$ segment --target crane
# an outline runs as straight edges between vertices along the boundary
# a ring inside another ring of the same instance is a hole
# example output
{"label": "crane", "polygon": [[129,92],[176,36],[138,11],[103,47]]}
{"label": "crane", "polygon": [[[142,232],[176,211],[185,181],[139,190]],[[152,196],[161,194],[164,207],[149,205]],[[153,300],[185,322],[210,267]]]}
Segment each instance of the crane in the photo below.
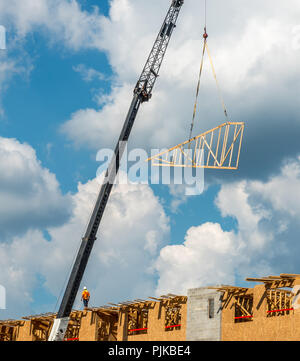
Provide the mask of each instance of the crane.
{"label": "crane", "polygon": [[182,6],[185,0],[172,0],[170,7],[140,77],[134,89],[132,101],[127,115],[112,159],[109,165],[85,233],[83,238],[66,287],[61,303],[48,340],[51,341],[63,341],[68,326],[70,314],[84,273],[94,244],[96,240],[96,236],[117,174],[119,169],[120,162],[128,140],[141,103],[149,101],[152,96],[152,92],[173,31],[176,26],[176,22]]}

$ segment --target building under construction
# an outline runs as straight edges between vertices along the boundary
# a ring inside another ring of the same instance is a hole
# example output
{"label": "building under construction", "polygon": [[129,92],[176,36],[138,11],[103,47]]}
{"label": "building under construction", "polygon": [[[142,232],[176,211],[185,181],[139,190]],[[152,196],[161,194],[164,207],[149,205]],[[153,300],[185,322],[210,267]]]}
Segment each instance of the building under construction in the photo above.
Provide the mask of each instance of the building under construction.
{"label": "building under construction", "polygon": [[[300,339],[300,275],[292,274],[282,274],[278,276],[271,276],[260,278],[246,278],[247,281],[260,283],[252,288],[222,285],[192,289],[188,290],[187,296],[169,294],[158,297],[152,297],[102,306],[97,308],[89,308],[82,311],[72,311],[65,338],[66,341],[233,341],[295,341]],[[55,313],[24,317],[20,320],[10,320],[0,321],[0,341],[47,341],[56,315]]]}

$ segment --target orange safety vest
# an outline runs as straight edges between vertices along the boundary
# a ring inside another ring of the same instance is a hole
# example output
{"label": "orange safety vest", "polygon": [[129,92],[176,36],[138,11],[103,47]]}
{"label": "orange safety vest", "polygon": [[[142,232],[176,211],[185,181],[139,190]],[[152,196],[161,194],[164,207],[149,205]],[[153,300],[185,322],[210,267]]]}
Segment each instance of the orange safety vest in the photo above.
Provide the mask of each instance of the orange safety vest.
{"label": "orange safety vest", "polygon": [[90,298],[90,293],[86,290],[85,289],[82,293],[82,298],[85,299],[85,300]]}

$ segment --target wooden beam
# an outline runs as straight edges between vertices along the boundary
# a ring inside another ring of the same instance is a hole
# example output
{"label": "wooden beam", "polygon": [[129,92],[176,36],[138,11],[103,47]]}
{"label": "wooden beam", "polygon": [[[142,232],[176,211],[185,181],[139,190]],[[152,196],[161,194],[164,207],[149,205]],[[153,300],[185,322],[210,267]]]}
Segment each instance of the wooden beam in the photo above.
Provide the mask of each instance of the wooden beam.
{"label": "wooden beam", "polygon": [[235,302],[235,304],[243,311],[241,312],[245,312],[243,313],[248,316],[252,316],[238,301],[237,299]]}
{"label": "wooden beam", "polygon": [[280,274],[280,277],[285,278],[300,278],[300,274]]}
{"label": "wooden beam", "polygon": [[269,278],[246,278],[246,281],[253,282],[272,282],[275,281]]}
{"label": "wooden beam", "polygon": [[154,299],[152,300],[160,301],[165,300],[161,298],[149,297],[149,299]]}

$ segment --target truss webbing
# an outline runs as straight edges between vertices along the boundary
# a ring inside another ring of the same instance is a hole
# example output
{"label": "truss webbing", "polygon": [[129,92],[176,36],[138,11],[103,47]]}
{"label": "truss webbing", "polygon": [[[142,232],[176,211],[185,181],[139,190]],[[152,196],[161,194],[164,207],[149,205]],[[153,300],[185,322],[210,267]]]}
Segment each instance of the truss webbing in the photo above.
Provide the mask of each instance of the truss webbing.
{"label": "truss webbing", "polygon": [[147,160],[155,166],[182,167],[204,168],[217,169],[229,169],[233,170],[238,169],[240,155],[244,129],[244,122],[227,122],[174,147],[155,155]]}

